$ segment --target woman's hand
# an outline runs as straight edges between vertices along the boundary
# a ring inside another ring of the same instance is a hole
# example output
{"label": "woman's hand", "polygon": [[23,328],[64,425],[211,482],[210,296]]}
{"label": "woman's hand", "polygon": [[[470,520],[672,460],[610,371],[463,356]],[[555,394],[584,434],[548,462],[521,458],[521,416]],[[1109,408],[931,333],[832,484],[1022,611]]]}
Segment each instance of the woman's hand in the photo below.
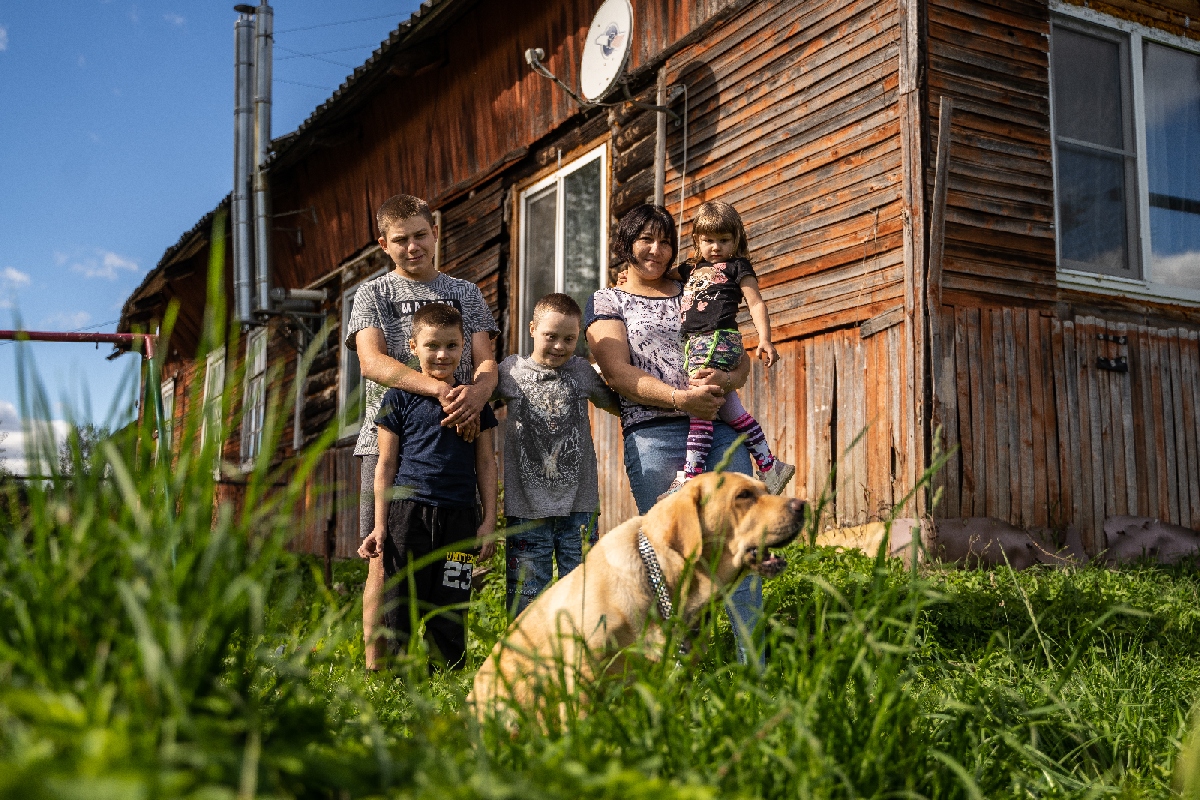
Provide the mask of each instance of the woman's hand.
{"label": "woman's hand", "polygon": [[725,401],[724,394],[716,385],[698,385],[687,389],[675,390],[674,395],[675,407],[686,412],[691,416],[708,420],[714,419]]}

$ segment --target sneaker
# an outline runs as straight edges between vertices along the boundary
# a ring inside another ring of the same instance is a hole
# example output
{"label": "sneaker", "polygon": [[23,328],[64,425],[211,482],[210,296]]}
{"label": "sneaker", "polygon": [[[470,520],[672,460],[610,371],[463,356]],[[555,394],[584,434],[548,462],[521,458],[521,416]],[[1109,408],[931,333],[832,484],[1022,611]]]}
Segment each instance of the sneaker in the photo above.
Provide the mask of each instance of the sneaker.
{"label": "sneaker", "polygon": [[658,496],[657,501],[660,501],[669,496],[675,493],[681,489],[688,479],[684,471],[678,471],[676,476],[672,483],[667,490]]}
{"label": "sneaker", "polygon": [[780,496],[795,474],[796,470],[795,466],[776,459],[770,469],[765,472],[760,472],[757,477],[766,484],[770,494]]}

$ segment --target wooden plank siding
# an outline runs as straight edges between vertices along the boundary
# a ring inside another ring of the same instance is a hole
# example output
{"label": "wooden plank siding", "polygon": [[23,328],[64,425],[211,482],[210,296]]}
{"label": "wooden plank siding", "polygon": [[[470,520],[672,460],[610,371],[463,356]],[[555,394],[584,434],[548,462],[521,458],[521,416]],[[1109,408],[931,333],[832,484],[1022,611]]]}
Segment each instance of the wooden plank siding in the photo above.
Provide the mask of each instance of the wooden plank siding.
{"label": "wooden plank siding", "polygon": [[[954,103],[944,265],[945,300],[971,306],[982,297],[1047,301],[1054,300],[1055,268],[1054,220],[1048,71],[1050,19],[1047,3],[1034,0],[929,0],[927,6],[927,74],[926,110],[929,117],[930,152],[935,151],[940,97],[949,95]],[[928,188],[933,189],[932,164],[925,175]]]}
{"label": "wooden plank siding", "polygon": [[[1196,468],[1200,461],[1200,428],[1196,417],[1200,336],[1195,329],[1149,327],[1085,316],[1063,321],[1036,309],[994,307],[979,309],[944,306],[944,316],[954,319],[955,331],[944,339],[959,367],[959,388],[956,414],[947,418],[960,446],[945,480],[958,484],[943,495],[964,497],[958,508],[947,502],[934,511],[938,517],[991,517],[1025,528],[1077,526],[1090,550],[1103,546],[1103,520],[1120,515],[1147,516],[1188,527],[1200,527]],[[1109,371],[1098,366],[1100,359],[1124,359],[1129,372]],[[993,323],[981,326],[992,335],[977,338],[973,311]],[[1007,331],[1009,318],[1016,347],[1009,347],[1009,337],[996,335],[997,320]],[[983,379],[978,385],[972,380],[970,364],[979,362]]]}

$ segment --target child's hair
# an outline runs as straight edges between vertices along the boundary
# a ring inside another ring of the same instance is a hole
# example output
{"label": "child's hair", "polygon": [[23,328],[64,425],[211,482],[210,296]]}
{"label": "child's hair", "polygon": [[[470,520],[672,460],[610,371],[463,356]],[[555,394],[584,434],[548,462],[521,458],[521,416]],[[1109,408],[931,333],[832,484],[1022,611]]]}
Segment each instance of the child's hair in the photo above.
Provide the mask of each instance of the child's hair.
{"label": "child's hair", "polygon": [[661,235],[670,242],[672,249],[671,261],[678,253],[678,237],[674,220],[664,207],[647,204],[642,204],[627,212],[619,221],[615,244],[615,255],[619,261],[631,264],[634,260],[632,249],[634,243],[642,233],[646,231]]}
{"label": "child's hair", "polygon": [[747,238],[742,220],[732,205],[719,201],[707,201],[700,206],[693,221],[691,232],[693,243],[694,258],[700,260],[698,237],[704,235],[728,234],[735,238],[735,257],[748,259],[749,255]]}
{"label": "child's hair", "polygon": [[559,293],[552,293],[546,295],[536,302],[532,312],[531,324],[536,325],[543,315],[549,312],[555,312],[578,319],[582,319],[582,312],[577,302],[567,294]]}
{"label": "child's hair", "polygon": [[463,319],[461,313],[451,305],[436,302],[424,305],[415,312],[412,318],[412,336],[415,340],[418,331],[425,327],[456,327],[461,333],[463,329]]}
{"label": "child's hair", "polygon": [[387,199],[379,208],[376,215],[376,221],[380,236],[386,237],[391,224],[417,216],[423,216],[432,228],[435,224],[433,215],[426,201],[410,195],[398,194]]}

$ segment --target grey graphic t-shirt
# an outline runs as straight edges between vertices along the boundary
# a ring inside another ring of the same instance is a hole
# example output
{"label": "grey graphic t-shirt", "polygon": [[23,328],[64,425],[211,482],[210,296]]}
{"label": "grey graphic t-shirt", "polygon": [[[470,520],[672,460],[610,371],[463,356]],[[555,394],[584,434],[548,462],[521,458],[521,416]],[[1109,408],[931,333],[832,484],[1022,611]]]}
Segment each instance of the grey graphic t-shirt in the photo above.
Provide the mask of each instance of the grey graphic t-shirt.
{"label": "grey graphic t-shirt", "polygon": [[[412,316],[420,307],[433,302],[442,302],[453,306],[462,313],[465,333],[462,361],[454,377],[461,383],[473,383],[474,369],[471,336],[477,332],[499,333],[496,322],[476,284],[439,273],[434,280],[424,283],[405,278],[393,271],[363,284],[355,293],[353,307],[345,341],[346,348],[356,350],[356,333],[367,328],[378,328],[384,333],[388,355],[414,369],[419,369],[419,363],[412,354],[408,345],[412,328]],[[378,454],[377,432],[375,422],[386,387],[364,378],[365,416],[354,451],[355,455]]]}
{"label": "grey graphic t-shirt", "polygon": [[617,398],[585,359],[575,356],[558,369],[542,366],[529,357],[511,355],[500,364],[497,395],[509,403],[504,442],[504,507],[506,516],[536,519],[596,510],[599,501],[597,467],[587,408],[589,400],[600,407],[613,408]]}

